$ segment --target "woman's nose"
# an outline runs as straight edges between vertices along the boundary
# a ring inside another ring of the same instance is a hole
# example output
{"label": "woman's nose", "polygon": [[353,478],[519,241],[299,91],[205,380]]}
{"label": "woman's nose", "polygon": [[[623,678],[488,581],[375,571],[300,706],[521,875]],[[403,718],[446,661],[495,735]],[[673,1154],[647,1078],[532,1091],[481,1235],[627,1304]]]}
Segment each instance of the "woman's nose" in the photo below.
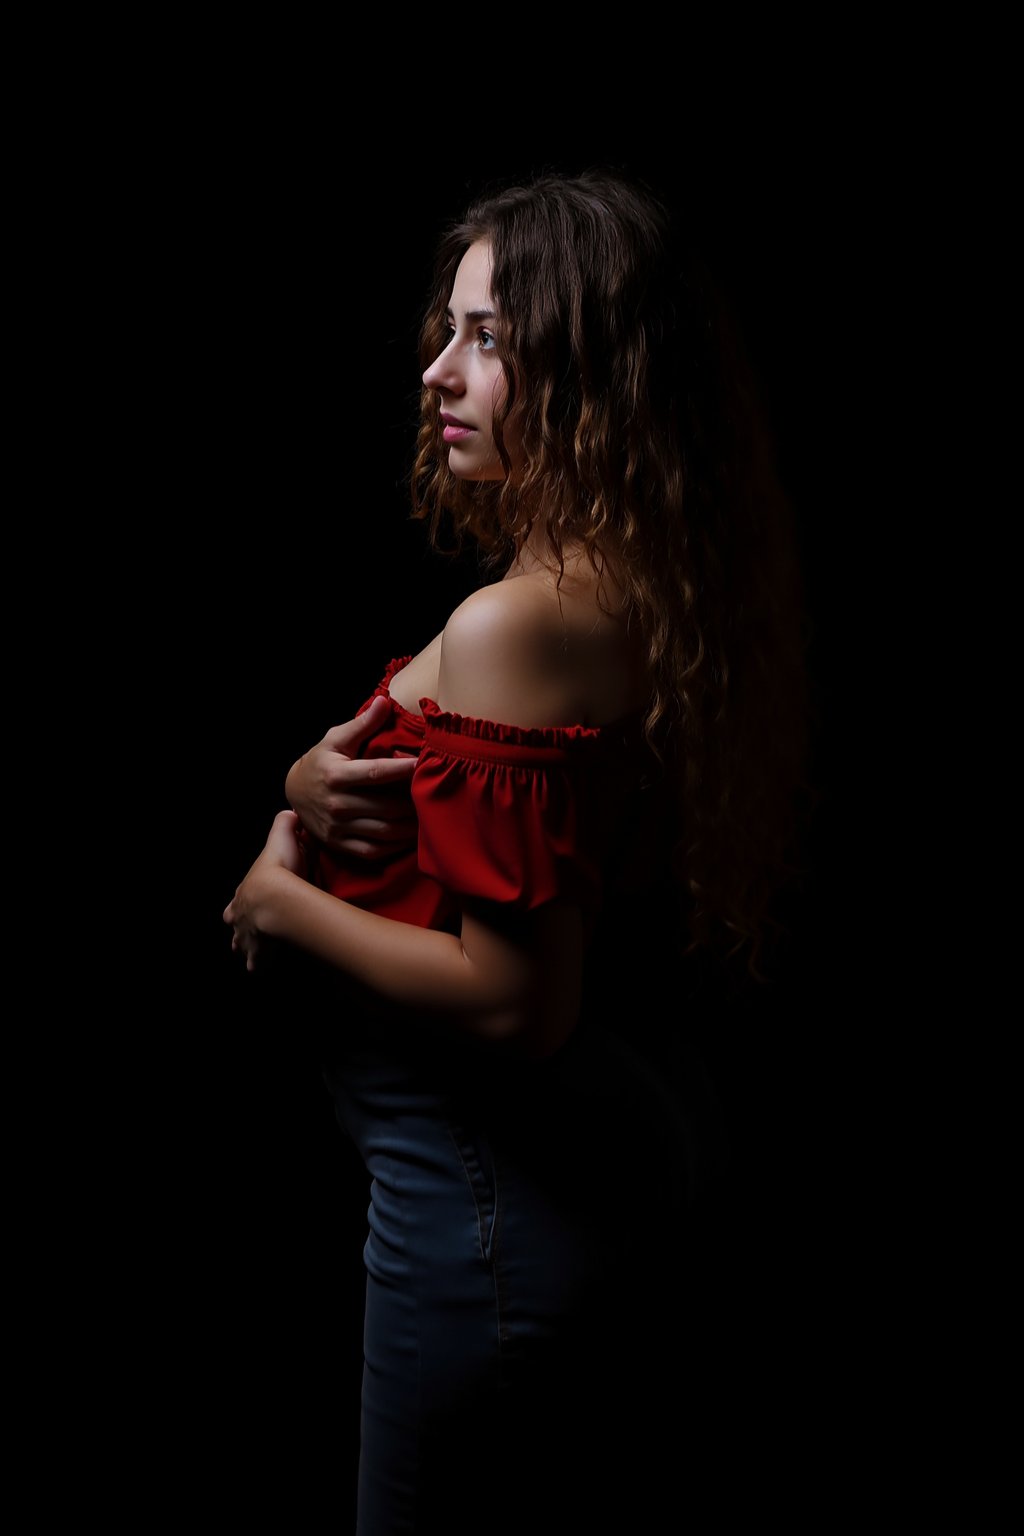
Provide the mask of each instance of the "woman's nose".
{"label": "woman's nose", "polygon": [[450,393],[460,393],[462,389],[461,374],[455,361],[453,345],[448,345],[424,372],[422,378],[425,387],[435,390],[444,390]]}

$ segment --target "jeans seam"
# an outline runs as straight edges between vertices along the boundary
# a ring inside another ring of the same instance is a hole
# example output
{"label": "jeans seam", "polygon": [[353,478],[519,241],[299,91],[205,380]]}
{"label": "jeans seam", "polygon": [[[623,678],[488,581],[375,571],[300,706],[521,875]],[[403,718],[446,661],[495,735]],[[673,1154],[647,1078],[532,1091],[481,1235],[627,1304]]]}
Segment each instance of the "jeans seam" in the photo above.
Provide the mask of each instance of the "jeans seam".
{"label": "jeans seam", "polygon": [[[446,1121],[449,1134],[465,1176],[466,1181],[472,1197],[477,1218],[478,1240],[481,1256],[488,1263],[492,1262],[497,1211],[497,1192],[495,1187],[493,1199],[493,1209],[486,1213],[478,1194],[476,1180],[451,1123]],[[475,1168],[479,1177],[484,1177],[478,1161]],[[489,1233],[485,1238],[485,1228],[489,1214]]]}

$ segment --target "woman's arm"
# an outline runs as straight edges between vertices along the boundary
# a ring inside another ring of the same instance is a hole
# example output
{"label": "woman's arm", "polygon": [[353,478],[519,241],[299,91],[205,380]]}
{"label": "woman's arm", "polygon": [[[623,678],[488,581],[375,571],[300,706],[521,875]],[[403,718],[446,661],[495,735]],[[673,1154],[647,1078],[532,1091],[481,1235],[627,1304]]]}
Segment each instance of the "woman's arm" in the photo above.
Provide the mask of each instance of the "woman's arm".
{"label": "woman's arm", "polygon": [[298,872],[302,855],[295,838],[298,822],[292,811],[282,811],[275,819],[265,847],[237,889],[223,916],[234,929],[233,948],[245,954],[249,970],[254,970],[259,942],[269,937],[290,943],[341,971],[397,1008],[443,1014],[456,1029],[492,1041],[518,1040],[532,1050],[551,1051],[567,1037],[577,1017],[582,956],[582,921],[577,908],[552,902],[529,914],[487,901],[464,908],[460,935],[424,928],[366,911],[308,883]]}
{"label": "woman's arm", "polygon": [[[491,1041],[519,1041],[532,1051],[548,1052],[567,1038],[577,1019],[582,980],[583,922],[577,907],[552,901],[532,911],[490,901],[465,902],[458,935],[420,927],[366,911],[306,882],[296,838],[298,816],[287,810],[276,818],[265,848],[239,886],[223,917],[234,929],[233,947],[245,953],[249,969],[254,969],[260,937],[272,937],[297,946],[340,971],[398,1008],[443,1015],[455,1028]],[[570,703],[560,696],[534,599],[526,586],[511,581],[485,589],[454,613],[443,634],[437,698],[441,708],[511,722],[526,714],[529,724],[558,724],[571,717]]]}

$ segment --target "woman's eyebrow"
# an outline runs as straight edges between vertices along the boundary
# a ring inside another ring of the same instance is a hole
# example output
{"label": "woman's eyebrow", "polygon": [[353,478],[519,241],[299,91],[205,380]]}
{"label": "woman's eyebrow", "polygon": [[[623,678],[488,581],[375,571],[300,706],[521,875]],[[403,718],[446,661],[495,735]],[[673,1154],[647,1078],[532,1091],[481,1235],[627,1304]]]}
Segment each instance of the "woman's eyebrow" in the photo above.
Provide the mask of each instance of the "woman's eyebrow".
{"label": "woman's eyebrow", "polygon": [[[496,318],[496,312],[491,309],[477,309],[465,312],[464,319],[470,322],[477,322]],[[450,320],[454,318],[453,311],[449,308],[445,313]]]}

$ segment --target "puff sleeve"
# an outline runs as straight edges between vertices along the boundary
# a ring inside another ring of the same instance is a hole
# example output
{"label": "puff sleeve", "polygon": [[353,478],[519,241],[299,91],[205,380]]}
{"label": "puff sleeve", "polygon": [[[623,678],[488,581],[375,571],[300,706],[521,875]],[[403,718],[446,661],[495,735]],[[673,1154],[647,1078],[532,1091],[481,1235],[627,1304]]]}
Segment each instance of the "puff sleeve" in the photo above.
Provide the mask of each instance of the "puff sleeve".
{"label": "puff sleeve", "polygon": [[578,903],[591,915],[601,900],[603,831],[608,809],[607,755],[602,729],[579,726],[520,728],[443,711],[427,697],[420,701],[425,727],[423,744],[411,786],[419,824],[418,863],[421,872],[461,898],[482,898],[530,910],[559,898]]}

